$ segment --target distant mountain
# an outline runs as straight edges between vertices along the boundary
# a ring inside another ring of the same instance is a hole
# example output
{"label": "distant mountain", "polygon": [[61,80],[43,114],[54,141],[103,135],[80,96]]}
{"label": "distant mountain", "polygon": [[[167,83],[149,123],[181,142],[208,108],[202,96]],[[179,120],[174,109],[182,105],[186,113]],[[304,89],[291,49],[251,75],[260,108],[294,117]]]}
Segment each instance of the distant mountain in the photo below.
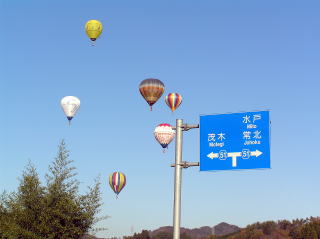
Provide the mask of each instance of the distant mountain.
{"label": "distant mountain", "polygon": [[212,234],[219,236],[221,236],[233,233],[240,231],[240,228],[237,226],[233,225],[223,222],[217,225],[212,228]]}
{"label": "distant mountain", "polygon": [[[240,228],[234,225],[229,224],[224,222],[212,227],[206,226],[198,228],[190,229],[182,227],[179,232],[184,233],[192,238],[197,239],[208,237],[208,236],[213,235],[221,236],[233,233],[240,231]],[[173,227],[171,226],[164,226],[166,227],[161,227],[149,233],[151,237],[151,238],[157,235],[157,234],[161,232],[165,232],[171,234],[173,233]]]}

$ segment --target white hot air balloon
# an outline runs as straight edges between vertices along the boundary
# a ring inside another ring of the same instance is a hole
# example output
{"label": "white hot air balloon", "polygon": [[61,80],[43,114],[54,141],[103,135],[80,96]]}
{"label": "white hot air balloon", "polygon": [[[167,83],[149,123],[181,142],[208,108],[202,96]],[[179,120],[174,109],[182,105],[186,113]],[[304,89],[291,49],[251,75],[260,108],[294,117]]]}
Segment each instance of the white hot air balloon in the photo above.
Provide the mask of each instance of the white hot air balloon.
{"label": "white hot air balloon", "polygon": [[160,124],[155,128],[154,133],[155,138],[163,148],[165,152],[165,147],[166,149],[172,140],[173,140],[175,136],[175,132],[170,124],[162,123],[164,124]]}
{"label": "white hot air balloon", "polygon": [[66,116],[69,121],[69,126],[73,117],[74,117],[78,110],[80,106],[80,102],[79,98],[78,98],[74,96],[66,96],[62,98],[60,103],[63,110]]}

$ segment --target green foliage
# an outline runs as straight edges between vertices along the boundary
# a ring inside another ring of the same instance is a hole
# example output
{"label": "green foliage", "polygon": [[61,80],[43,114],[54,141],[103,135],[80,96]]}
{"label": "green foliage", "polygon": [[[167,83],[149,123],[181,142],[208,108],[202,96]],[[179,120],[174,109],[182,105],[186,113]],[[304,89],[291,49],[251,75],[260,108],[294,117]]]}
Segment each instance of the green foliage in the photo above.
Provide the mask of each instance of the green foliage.
{"label": "green foliage", "polygon": [[17,191],[9,194],[4,192],[0,199],[0,238],[5,239],[65,239],[80,238],[90,231],[103,230],[104,228],[93,229],[93,225],[101,219],[96,217],[99,211],[101,205],[100,186],[99,180],[96,181],[93,187],[90,187],[88,192],[83,195],[79,195],[79,182],[73,177],[77,174],[74,173],[75,168],[69,165],[73,162],[68,159],[69,155],[63,140],[59,147],[58,154],[51,166],[49,166],[49,171],[46,175],[46,183],[44,187],[41,183],[35,168],[29,163],[22,175]]}

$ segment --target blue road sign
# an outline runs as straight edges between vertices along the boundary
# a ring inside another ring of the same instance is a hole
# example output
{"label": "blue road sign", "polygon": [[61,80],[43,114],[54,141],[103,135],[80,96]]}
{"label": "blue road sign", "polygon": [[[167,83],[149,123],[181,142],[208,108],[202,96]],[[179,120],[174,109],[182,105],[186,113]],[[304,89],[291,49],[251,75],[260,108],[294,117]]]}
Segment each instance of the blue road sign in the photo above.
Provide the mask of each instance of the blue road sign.
{"label": "blue road sign", "polygon": [[200,171],[221,170],[248,169],[270,168],[270,126],[269,111],[258,111],[256,112],[251,112],[200,116]]}

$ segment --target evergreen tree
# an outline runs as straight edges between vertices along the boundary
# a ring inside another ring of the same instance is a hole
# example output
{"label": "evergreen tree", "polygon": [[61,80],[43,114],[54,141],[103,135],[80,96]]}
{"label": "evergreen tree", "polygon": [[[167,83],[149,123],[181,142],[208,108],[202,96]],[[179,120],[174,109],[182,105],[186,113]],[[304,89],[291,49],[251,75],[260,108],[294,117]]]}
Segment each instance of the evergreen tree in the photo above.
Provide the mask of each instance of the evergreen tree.
{"label": "evergreen tree", "polygon": [[90,187],[88,192],[83,195],[79,195],[79,181],[74,179],[75,173],[75,168],[70,166],[73,161],[69,160],[69,155],[63,140],[59,146],[58,154],[46,175],[46,183],[44,187],[41,183],[35,168],[29,163],[26,169],[23,173],[17,192],[9,193],[3,193],[0,199],[0,238],[7,239],[71,239],[84,237],[88,232],[102,230],[105,228],[93,229],[94,223],[105,218],[97,218],[101,204],[100,187],[100,181],[97,179],[93,187]]}

